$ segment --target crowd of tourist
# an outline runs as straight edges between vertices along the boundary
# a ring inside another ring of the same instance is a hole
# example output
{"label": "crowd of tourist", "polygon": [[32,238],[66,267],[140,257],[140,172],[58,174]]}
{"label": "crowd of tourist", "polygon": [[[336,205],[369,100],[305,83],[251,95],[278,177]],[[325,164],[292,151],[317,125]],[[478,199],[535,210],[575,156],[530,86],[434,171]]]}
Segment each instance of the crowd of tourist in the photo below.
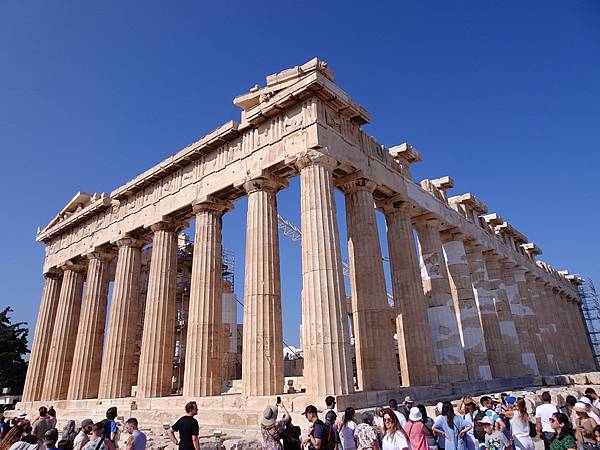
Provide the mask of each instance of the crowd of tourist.
{"label": "crowd of tourist", "polygon": [[[261,424],[264,450],[298,450],[305,446],[308,450],[534,450],[536,441],[543,442],[544,450],[600,450],[600,397],[590,387],[580,399],[569,395],[562,406],[552,402],[550,392],[543,392],[540,397],[541,404],[532,411],[528,410],[525,398],[512,396],[504,393],[499,396],[482,396],[478,401],[466,395],[458,405],[448,402],[440,402],[435,406],[434,417],[429,417],[424,405],[416,403],[408,396],[400,406],[395,399],[391,399],[386,408],[376,408],[374,412],[363,412],[358,422],[356,410],[350,406],[338,414],[335,397],[330,396],[325,399],[327,407],[320,415],[315,405],[308,405],[303,413],[309,423],[308,433],[303,439],[299,426],[293,424],[290,414],[281,402],[266,409]],[[277,420],[279,407],[283,408],[284,414],[281,420]]]}
{"label": "crowd of tourist", "polygon": [[[532,411],[528,410],[525,398],[502,394],[498,396],[482,396],[478,401],[467,395],[456,405],[450,402],[440,402],[435,406],[433,417],[429,417],[425,406],[406,396],[402,404],[391,398],[387,406],[358,414],[352,406],[338,413],[336,399],[330,395],[325,399],[326,409],[320,413],[316,406],[308,405],[302,414],[308,422],[308,431],[304,437],[299,426],[292,423],[292,417],[279,397],[276,405],[265,408],[260,424],[264,450],[406,450],[534,450],[536,441],[543,442],[544,450],[600,450],[600,397],[590,387],[582,397],[567,396],[562,406],[553,401],[549,392],[543,392],[540,397],[541,403]],[[28,420],[26,412],[22,412],[9,422],[0,414],[0,450],[117,450],[120,431],[117,422],[117,407],[108,408],[105,420],[95,422],[88,418],[77,424],[72,420],[67,421],[60,433],[57,427],[56,410],[40,406],[37,417]],[[181,450],[201,450],[199,440],[198,408],[195,402],[185,404],[185,414],[168,429],[166,436]],[[122,426],[128,435],[124,450],[146,450],[147,436],[139,430],[137,418],[129,418]],[[284,413],[278,421],[280,408]]]}

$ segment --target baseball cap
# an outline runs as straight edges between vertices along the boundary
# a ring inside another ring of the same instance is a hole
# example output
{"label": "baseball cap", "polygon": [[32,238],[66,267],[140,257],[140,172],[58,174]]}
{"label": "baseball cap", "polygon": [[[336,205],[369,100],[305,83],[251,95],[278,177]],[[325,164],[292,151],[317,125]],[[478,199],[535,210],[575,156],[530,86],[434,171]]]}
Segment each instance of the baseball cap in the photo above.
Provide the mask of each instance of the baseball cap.
{"label": "baseball cap", "polygon": [[94,424],[93,420],[88,418],[87,418],[81,421],[81,427],[88,426],[93,426]]}
{"label": "baseball cap", "polygon": [[306,405],[305,411],[301,414],[304,415],[305,415],[309,413],[317,414],[318,412],[316,406],[312,405],[308,405],[307,407]]}
{"label": "baseball cap", "polygon": [[480,420],[480,424],[485,425],[485,424],[489,425],[493,425],[493,421],[491,417],[487,416],[485,416]]}
{"label": "baseball cap", "polygon": [[56,428],[52,428],[48,430],[44,433],[43,439],[45,445],[46,443],[46,446],[54,446],[54,445],[58,440],[58,431]]}
{"label": "baseball cap", "polygon": [[22,410],[17,416],[17,418],[22,419],[23,419],[27,416],[27,412]]}

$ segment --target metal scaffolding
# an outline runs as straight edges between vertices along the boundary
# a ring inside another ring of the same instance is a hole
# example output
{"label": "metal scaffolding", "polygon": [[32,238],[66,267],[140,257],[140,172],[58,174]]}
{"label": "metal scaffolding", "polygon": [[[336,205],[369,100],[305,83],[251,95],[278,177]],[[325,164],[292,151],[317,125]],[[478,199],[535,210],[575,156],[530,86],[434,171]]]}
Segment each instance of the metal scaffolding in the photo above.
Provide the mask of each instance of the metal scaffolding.
{"label": "metal scaffolding", "polygon": [[588,277],[579,276],[580,283],[578,287],[580,295],[582,301],[581,308],[583,316],[586,326],[589,339],[592,346],[594,356],[597,366],[600,366],[600,300],[594,286],[592,280]]}

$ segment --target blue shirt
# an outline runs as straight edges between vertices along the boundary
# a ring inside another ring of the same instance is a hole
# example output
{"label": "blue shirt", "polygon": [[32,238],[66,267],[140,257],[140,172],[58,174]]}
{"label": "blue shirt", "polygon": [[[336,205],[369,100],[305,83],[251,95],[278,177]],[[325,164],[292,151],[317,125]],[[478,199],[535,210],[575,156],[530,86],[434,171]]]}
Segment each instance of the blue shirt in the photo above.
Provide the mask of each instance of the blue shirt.
{"label": "blue shirt", "polygon": [[462,429],[468,426],[468,422],[464,420],[461,416],[455,415],[453,422],[453,427],[450,427],[446,416],[439,416],[435,419],[434,426],[435,428],[443,430],[450,438],[445,438],[445,450],[460,450],[464,447],[458,444],[459,439],[458,435]]}

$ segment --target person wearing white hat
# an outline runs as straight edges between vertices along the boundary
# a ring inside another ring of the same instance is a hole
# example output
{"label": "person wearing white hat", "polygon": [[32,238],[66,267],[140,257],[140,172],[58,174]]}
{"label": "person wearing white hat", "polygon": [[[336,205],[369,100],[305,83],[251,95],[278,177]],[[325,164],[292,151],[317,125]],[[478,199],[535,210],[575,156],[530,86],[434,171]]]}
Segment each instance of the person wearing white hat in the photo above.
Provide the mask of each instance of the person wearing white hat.
{"label": "person wearing white hat", "polygon": [[577,402],[573,408],[574,412],[577,414],[577,418],[572,424],[575,431],[579,449],[582,444],[595,444],[594,431],[597,425],[594,419],[589,416],[587,406],[584,402]]}
{"label": "person wearing white hat", "polygon": [[423,422],[423,415],[418,407],[411,407],[409,411],[408,420],[404,427],[404,429],[408,435],[411,447],[411,450],[429,450],[429,447],[427,437],[427,431]]}
{"label": "person wearing white hat", "polygon": [[494,420],[489,416],[484,416],[480,421],[480,423],[483,427],[485,431],[485,448],[492,450],[503,450],[509,446],[509,442],[505,435],[502,431],[496,430],[494,424]]}
{"label": "person wearing white hat", "polygon": [[600,417],[593,410],[592,401],[586,396],[584,396],[579,399],[579,403],[580,403],[584,404],[586,409],[587,415],[595,421],[597,425],[600,425]]}
{"label": "person wearing white hat", "polygon": [[[263,439],[263,450],[284,450],[281,441],[281,435],[285,429],[287,424],[291,419],[289,413],[282,402],[277,405],[275,406],[267,406],[263,412],[263,415],[260,421],[261,428],[261,432]],[[280,421],[277,421],[278,413],[278,406],[282,407],[285,413]]]}

